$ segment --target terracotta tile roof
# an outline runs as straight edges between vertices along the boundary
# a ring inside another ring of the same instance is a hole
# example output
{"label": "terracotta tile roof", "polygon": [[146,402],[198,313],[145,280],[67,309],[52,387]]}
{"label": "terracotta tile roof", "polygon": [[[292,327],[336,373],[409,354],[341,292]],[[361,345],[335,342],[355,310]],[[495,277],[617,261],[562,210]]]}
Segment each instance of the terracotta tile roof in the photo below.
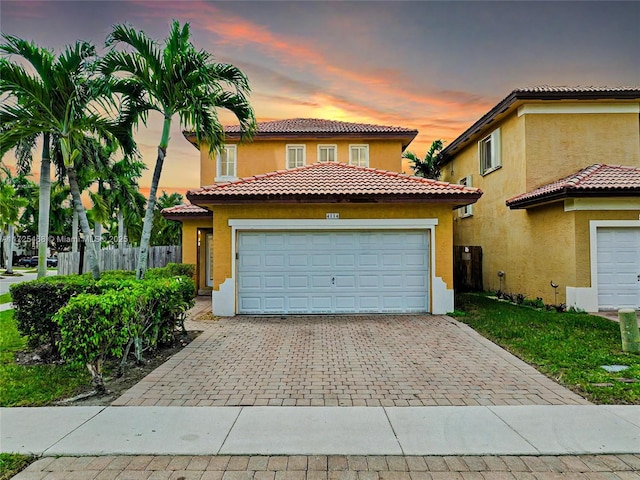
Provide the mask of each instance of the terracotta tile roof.
{"label": "terracotta tile roof", "polygon": [[484,115],[449,144],[442,152],[442,157],[441,165],[445,165],[451,161],[458,150],[485,133],[485,128],[489,125],[502,118],[515,108],[528,100],[535,101],[576,100],[582,101],[605,100],[631,101],[636,102],[640,101],[640,86],[554,86],[542,85],[517,88],[511,92]]}
{"label": "terracotta tile roof", "polygon": [[244,178],[233,182],[203,187],[188,192],[187,196],[191,202],[200,204],[267,201],[282,202],[326,202],[351,200],[356,201],[409,201],[424,200],[449,202],[458,206],[474,203],[483,193],[478,189],[381,170],[354,166],[336,162],[326,162]]}
{"label": "terracotta tile roof", "polygon": [[[389,133],[410,134],[418,134],[417,130],[394,126],[386,126],[321,119],[305,118],[288,119],[262,122],[257,123],[257,134],[266,133],[294,133],[298,134],[323,133],[330,133],[343,134],[347,133],[366,134],[385,134]],[[224,126],[226,134],[240,133],[239,125]]]}
{"label": "terracotta tile roof", "polygon": [[556,86],[541,85],[537,86],[533,86],[517,88],[511,93],[555,93],[570,94],[609,93],[629,92],[638,95],[640,92],[640,87],[636,86],[619,86],[615,87],[601,86]]}
{"label": "terracotta tile roof", "polygon": [[205,217],[209,217],[213,214],[208,210],[199,206],[190,204],[183,204],[172,207],[163,209],[161,213],[165,218],[172,219],[190,218]]}
{"label": "terracotta tile roof", "polygon": [[[402,140],[403,150],[417,136],[418,130],[395,126],[388,126],[347,122],[323,119],[302,118],[257,122],[257,129],[252,140],[268,139],[317,138],[389,138]],[[226,136],[231,139],[238,139],[240,135],[240,125],[228,125],[224,127]],[[194,131],[182,131],[185,138],[198,148]]]}
{"label": "terracotta tile roof", "polygon": [[507,200],[506,205],[513,209],[522,208],[570,197],[601,196],[640,196],[640,168],[616,165],[594,164],[569,176]]}

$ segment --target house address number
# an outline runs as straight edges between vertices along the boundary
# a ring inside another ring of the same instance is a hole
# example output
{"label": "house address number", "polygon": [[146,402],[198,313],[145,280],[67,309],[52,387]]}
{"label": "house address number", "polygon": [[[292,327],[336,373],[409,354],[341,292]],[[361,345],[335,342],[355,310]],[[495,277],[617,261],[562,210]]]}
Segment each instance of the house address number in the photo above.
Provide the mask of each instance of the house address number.
{"label": "house address number", "polygon": [[326,213],[326,219],[339,219],[339,213]]}

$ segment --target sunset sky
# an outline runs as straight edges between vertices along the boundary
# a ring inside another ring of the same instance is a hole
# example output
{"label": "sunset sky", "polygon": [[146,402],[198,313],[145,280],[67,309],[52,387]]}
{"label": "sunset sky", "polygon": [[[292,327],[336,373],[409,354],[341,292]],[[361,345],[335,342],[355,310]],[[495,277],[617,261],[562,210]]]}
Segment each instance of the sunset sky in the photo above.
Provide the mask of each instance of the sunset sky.
{"label": "sunset sky", "polygon": [[[607,86],[640,85],[640,2],[381,2],[294,2],[132,1],[1,1],[0,8],[1,32],[27,39],[57,51],[81,38],[102,47],[113,24],[127,22],[159,41],[166,36],[172,19],[191,23],[194,45],[213,53],[218,61],[232,63],[247,73],[252,90],[251,101],[259,121],[298,117],[311,117],[417,128],[420,134],[408,148],[422,156],[433,139],[451,141],[514,88],[535,85]],[[199,154],[182,136],[176,119],[160,186],[162,190],[182,192],[199,184]],[[159,119],[152,117],[147,128],[139,130],[135,136],[145,162],[152,167],[161,130]],[[151,173],[148,169],[141,184],[148,187]],[[233,117],[221,115],[224,124]]]}

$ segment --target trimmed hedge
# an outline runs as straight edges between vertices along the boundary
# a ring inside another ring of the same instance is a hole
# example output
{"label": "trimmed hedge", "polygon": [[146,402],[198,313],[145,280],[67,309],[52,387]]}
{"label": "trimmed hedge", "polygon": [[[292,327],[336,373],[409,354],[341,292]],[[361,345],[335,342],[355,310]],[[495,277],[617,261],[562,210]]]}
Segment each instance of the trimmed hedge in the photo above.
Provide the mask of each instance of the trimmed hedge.
{"label": "trimmed hedge", "polygon": [[[100,280],[96,282],[89,273],[81,275],[48,277],[43,279],[13,284],[10,289],[15,311],[14,316],[20,334],[28,337],[28,345],[32,348],[47,344],[54,348],[59,344],[61,337],[59,324],[53,320],[53,316],[73,298],[82,294],[99,295],[109,291],[135,290],[140,295],[144,292],[156,292],[156,317],[166,317],[166,326],[159,322],[154,322],[160,326],[156,337],[160,340],[166,339],[176,326],[179,311],[192,306],[195,293],[195,286],[192,278],[194,269],[193,265],[177,264],[170,264],[166,267],[148,270],[144,280],[136,281],[134,272],[116,271],[104,272]],[[154,285],[163,285],[162,292],[158,293]],[[175,276],[181,273],[190,273],[186,276]],[[171,278],[176,281],[167,283]]]}

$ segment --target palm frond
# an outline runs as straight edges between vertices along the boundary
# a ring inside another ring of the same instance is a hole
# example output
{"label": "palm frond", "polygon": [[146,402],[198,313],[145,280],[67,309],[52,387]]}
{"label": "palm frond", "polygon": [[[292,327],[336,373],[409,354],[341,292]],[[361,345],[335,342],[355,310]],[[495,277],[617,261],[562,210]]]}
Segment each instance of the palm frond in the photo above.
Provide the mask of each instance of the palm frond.
{"label": "palm frond", "polygon": [[[137,31],[131,26],[124,24],[114,26],[112,31],[107,38],[106,46],[110,47],[120,43],[128,44],[141,58],[140,60],[147,64],[149,69],[154,73],[161,72],[163,68],[159,49],[156,43],[141,31]],[[117,70],[107,70],[108,74],[123,69],[118,67]],[[119,66],[115,63],[110,66]],[[105,66],[109,67],[109,61]],[[135,73],[131,70],[130,73]]]}

